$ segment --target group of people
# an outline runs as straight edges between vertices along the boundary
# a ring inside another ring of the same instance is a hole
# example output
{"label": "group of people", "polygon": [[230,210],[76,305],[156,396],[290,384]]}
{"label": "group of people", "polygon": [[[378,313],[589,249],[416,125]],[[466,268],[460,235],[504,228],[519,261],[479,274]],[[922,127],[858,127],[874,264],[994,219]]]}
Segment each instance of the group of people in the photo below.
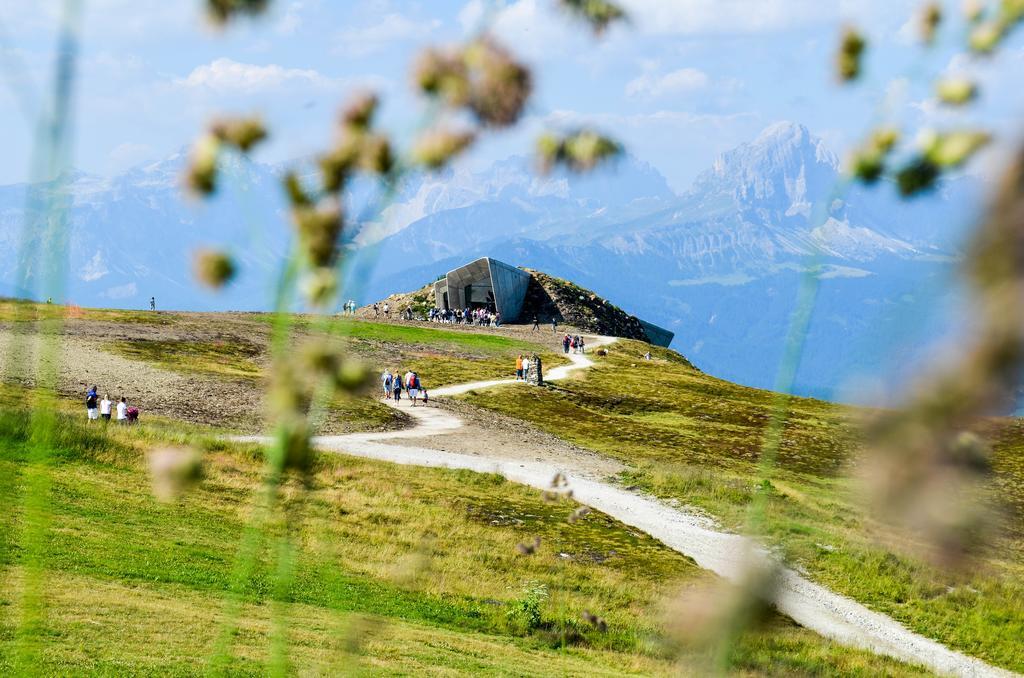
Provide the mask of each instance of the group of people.
{"label": "group of people", "polygon": [[570,336],[569,334],[565,334],[562,339],[563,353],[568,354],[570,350],[574,353],[580,354],[585,353],[585,345],[583,337],[579,335]]}
{"label": "group of people", "polygon": [[444,324],[458,324],[500,327],[501,323],[501,314],[482,307],[474,309],[468,307],[464,309],[446,309],[432,308],[428,313],[428,321]]}
{"label": "group of people", "polygon": [[98,386],[94,385],[87,391],[86,402],[88,421],[91,423],[102,419],[107,424],[116,412],[116,421],[120,424],[133,424],[137,422],[139,414],[138,408],[128,406],[126,399],[123,395],[117,403],[111,400],[109,395],[104,395],[102,399],[98,396]]}
{"label": "group of people", "polygon": [[415,371],[407,371],[403,376],[397,368],[393,373],[387,368],[381,376],[383,395],[383,400],[393,399],[396,403],[400,402],[403,390],[412,402],[412,406],[416,407],[421,397],[424,405],[429,404],[429,394]]}
{"label": "group of people", "polygon": [[533,363],[533,360],[528,356],[520,355],[516,358],[515,381],[529,381]]}
{"label": "group of people", "polygon": [[390,305],[386,302],[382,304],[374,303],[372,307],[376,318],[380,317],[382,310],[385,318],[390,318]]}
{"label": "group of people", "polygon": [[354,300],[349,300],[343,304],[342,311],[342,315],[349,315],[353,316],[356,315],[357,305]]}

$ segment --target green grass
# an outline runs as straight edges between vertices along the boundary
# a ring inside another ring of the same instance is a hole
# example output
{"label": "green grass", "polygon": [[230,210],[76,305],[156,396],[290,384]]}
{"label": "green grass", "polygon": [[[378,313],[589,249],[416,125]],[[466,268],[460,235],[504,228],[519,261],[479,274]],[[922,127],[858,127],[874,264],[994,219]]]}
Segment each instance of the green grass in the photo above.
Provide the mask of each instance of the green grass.
{"label": "green grass", "polygon": [[70,320],[78,320],[134,324],[165,325],[173,324],[176,314],[163,312],[155,312],[140,310],[106,309],[83,308],[75,306],[55,305],[0,298],[0,322],[26,322],[58,317]]}
{"label": "green grass", "polygon": [[731,384],[703,374],[659,351],[651,362],[640,359],[647,346],[621,340],[593,371],[545,389],[496,389],[464,396],[473,405],[517,417],[571,442],[621,460],[631,467],[620,480],[712,515],[729,529],[743,528],[754,493],[767,492],[766,536],[790,562],[809,572],[813,578],[903,622],[916,631],[972,655],[1013,670],[1024,670],[1024,566],[1021,527],[1024,485],[1024,431],[1019,420],[1006,427],[994,453],[995,480],[1009,512],[1007,527],[980,569],[958,575],[940,572],[910,557],[890,553],[883,544],[894,537],[867,515],[846,472],[858,453],[857,415],[852,409],[810,399],[791,398],[778,456],[778,466],[769,486],[761,486],[757,464],[764,435],[776,395]]}
{"label": "green grass", "polygon": [[229,341],[206,342],[186,340],[164,340],[142,339],[113,342],[108,349],[129,358],[143,361],[167,369],[189,374],[201,374],[235,378],[257,379],[264,375],[258,360],[264,355],[263,347],[240,338]]}
{"label": "green grass", "polygon": [[[544,502],[537,493],[490,475],[397,466],[331,455],[320,460],[308,491],[298,481],[285,484],[283,511],[275,515],[262,538],[257,567],[243,589],[243,620],[233,645],[237,673],[260,674],[268,669],[269,602],[276,599],[286,609],[292,666],[303,672],[334,672],[353,663],[345,654],[357,615],[371,620],[359,659],[362,673],[418,673],[427,669],[492,674],[670,674],[677,656],[660,641],[664,598],[707,577],[687,559],[600,513],[572,526],[565,520],[574,504]],[[236,549],[260,481],[261,451],[225,445],[205,432],[170,422],[135,428],[91,428],[62,416],[51,456],[42,470],[50,477],[51,524],[41,562],[47,604],[40,672],[51,673],[195,675],[211,652],[224,610]],[[737,668],[749,674],[870,675],[911,672],[910,667],[833,645],[780,618],[766,630],[746,636],[733,653]],[[0,597],[0,669],[10,672],[23,557],[14,540],[23,474],[27,471],[28,425],[23,413],[10,411],[0,418],[0,465],[3,537],[0,561],[4,583]],[[164,441],[198,444],[206,450],[205,479],[178,502],[161,503],[152,498],[143,452]],[[271,591],[272,547],[288,512],[300,518],[290,526],[299,548],[296,583],[282,600]],[[540,623],[528,629],[511,611],[526,589],[541,584],[550,594],[540,607]],[[580,620],[583,609],[606,617],[610,629],[603,634]],[[541,550],[530,558],[516,553],[515,544],[541,536]]]}

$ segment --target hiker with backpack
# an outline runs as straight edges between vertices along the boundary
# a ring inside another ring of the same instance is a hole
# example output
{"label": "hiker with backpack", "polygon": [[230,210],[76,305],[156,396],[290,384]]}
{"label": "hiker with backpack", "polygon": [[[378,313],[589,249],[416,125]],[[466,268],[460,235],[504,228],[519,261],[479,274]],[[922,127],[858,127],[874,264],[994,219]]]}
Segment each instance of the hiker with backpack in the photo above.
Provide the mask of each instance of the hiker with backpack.
{"label": "hiker with backpack", "polygon": [[392,387],[393,377],[390,370],[386,369],[382,375],[383,400],[386,400],[390,399],[392,394]]}
{"label": "hiker with backpack", "polygon": [[562,340],[563,349],[563,353],[568,354],[570,346],[570,338],[568,334],[565,334]]}
{"label": "hiker with backpack", "polygon": [[401,399],[402,385],[402,379],[398,370],[396,369],[392,378],[391,391],[395,404],[399,403]]}
{"label": "hiker with backpack", "polygon": [[91,423],[99,419],[98,406],[98,387],[94,385],[88,390],[86,399],[87,415],[89,423]]}
{"label": "hiker with backpack", "polygon": [[414,408],[417,404],[420,388],[419,378],[416,372],[410,372],[408,376],[406,386],[408,395],[412,401],[412,405]]}

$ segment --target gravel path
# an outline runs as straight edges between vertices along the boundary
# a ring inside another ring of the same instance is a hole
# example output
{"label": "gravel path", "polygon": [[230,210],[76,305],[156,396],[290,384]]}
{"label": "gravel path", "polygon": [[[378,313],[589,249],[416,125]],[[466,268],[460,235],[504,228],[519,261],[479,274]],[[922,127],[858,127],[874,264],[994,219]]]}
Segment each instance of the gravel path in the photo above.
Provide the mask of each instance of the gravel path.
{"label": "gravel path", "polygon": [[[509,458],[504,454],[494,455],[458,453],[394,443],[452,434],[465,428],[463,422],[455,415],[436,407],[412,407],[404,400],[399,407],[416,420],[416,427],[404,431],[317,437],[313,440],[319,449],[401,464],[497,473],[510,480],[545,490],[559,471],[568,477],[574,499],[647,533],[678,552],[694,559],[699,566],[731,580],[741,577],[751,557],[771,558],[761,547],[748,538],[715,530],[706,517],[693,515],[648,496],[637,494],[595,478],[595,469],[588,464],[558,464]],[[779,610],[801,625],[838,642],[927,667],[939,673],[960,676],[1010,676],[1019,675],[986,664],[909,630],[892,619],[810,581],[793,570],[783,568],[775,603]],[[457,385],[431,390],[432,396],[449,396],[484,388],[517,383],[513,380],[496,380]],[[545,380],[559,380],[594,364],[587,356],[570,354],[571,365],[556,368],[545,374]],[[614,342],[614,338],[594,337],[588,346],[594,348]],[[236,441],[266,442],[266,437],[236,437]]]}

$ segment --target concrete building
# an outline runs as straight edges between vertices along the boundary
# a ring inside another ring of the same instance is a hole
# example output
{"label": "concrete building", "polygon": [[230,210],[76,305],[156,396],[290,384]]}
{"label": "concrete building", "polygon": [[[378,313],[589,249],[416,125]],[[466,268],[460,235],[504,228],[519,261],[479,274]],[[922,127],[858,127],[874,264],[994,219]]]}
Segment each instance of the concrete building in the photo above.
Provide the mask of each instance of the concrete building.
{"label": "concrete building", "polygon": [[521,312],[530,278],[527,272],[489,257],[485,257],[453,270],[434,284],[435,304],[440,309],[459,309],[485,307],[500,314],[503,321],[514,322]]}
{"label": "concrete building", "polygon": [[[489,257],[484,257],[451,271],[434,283],[435,306],[440,309],[473,309],[482,307],[501,314],[502,321],[512,323],[518,320],[523,308],[531,278],[530,273]],[[668,347],[675,336],[672,332],[630,315],[601,301],[600,310],[608,309],[608,313],[600,318],[596,326],[619,336],[637,338],[645,337],[651,344]],[[546,322],[554,314],[570,323],[581,318],[568,307],[558,308],[558,303],[549,297],[546,301],[549,311],[546,316],[542,310],[530,309]],[[580,328],[594,327],[595,315],[590,308]]]}

